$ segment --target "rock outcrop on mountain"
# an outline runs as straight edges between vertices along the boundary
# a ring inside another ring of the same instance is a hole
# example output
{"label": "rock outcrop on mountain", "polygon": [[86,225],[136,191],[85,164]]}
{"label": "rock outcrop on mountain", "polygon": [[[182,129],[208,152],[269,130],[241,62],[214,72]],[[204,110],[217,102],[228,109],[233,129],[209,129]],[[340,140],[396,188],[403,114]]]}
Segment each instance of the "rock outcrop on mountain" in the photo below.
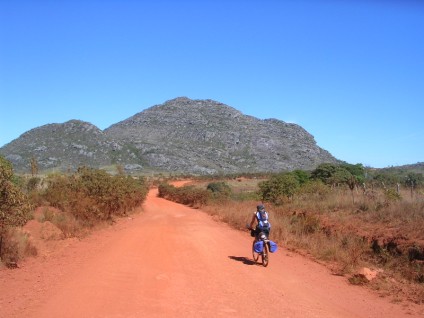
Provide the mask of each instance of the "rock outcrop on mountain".
{"label": "rock outcrop on mountain", "polygon": [[105,133],[112,138],[124,144],[131,144],[138,150],[140,155],[149,166],[154,166],[165,170],[189,172],[204,174],[220,172],[227,173],[241,172],[276,171],[298,169],[310,169],[323,162],[336,162],[335,158],[326,151],[317,146],[313,137],[300,126],[273,119],[262,120],[249,116],[244,115],[235,109],[223,104],[210,100],[193,100],[186,98],[178,98],[159,105],[152,107],[106,129]]}
{"label": "rock outcrop on mountain", "polygon": [[29,171],[29,163],[32,157],[36,159],[41,170],[54,168],[61,170],[74,169],[79,166],[103,167],[116,164],[123,166],[129,172],[157,171],[164,172],[203,174],[252,172],[274,172],[297,169],[312,169],[322,162],[338,162],[330,153],[317,146],[313,136],[300,126],[275,119],[260,119],[245,115],[233,108],[212,100],[191,100],[183,96],[149,108],[102,131],[92,124],[80,121],[72,120],[63,124],[50,124],[30,130],[18,138],[0,149],[0,153],[13,163],[16,171]]}

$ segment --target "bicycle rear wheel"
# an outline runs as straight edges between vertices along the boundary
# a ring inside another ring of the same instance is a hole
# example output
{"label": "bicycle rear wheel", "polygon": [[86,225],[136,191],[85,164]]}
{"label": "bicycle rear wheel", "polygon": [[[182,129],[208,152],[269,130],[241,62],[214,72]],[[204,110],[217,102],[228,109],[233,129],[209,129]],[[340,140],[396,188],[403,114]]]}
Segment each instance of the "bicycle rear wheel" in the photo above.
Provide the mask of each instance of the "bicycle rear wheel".
{"label": "bicycle rear wheel", "polygon": [[264,242],[264,244],[263,251],[261,255],[262,259],[262,265],[265,267],[267,267],[269,262],[269,253],[268,244]]}

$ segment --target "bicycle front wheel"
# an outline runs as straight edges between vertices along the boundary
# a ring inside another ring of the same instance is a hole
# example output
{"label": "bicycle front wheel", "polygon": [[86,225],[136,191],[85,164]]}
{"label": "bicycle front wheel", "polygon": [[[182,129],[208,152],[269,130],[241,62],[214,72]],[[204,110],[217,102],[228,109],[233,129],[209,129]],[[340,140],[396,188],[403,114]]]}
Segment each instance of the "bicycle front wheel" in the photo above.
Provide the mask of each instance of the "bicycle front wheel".
{"label": "bicycle front wheel", "polygon": [[268,245],[265,241],[264,244],[263,251],[261,255],[262,259],[262,265],[265,267],[267,267],[269,262],[269,252]]}

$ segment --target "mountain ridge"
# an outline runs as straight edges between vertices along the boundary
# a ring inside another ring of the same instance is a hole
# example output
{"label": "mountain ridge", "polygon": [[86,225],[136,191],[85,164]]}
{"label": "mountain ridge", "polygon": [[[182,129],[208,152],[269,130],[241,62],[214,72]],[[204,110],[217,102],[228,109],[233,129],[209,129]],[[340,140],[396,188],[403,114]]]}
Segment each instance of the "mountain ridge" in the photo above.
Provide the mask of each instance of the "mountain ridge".
{"label": "mountain ridge", "polygon": [[232,107],[210,99],[194,100],[184,97],[179,97],[148,108],[103,130],[90,123],[78,120],[71,120],[61,124],[48,124],[29,130],[13,141],[0,148],[0,153],[12,162],[18,172],[29,171],[29,163],[32,156],[36,159],[41,170],[55,169],[62,170],[76,169],[80,164],[98,168],[113,165],[121,165],[129,172],[133,173],[145,170],[182,173],[205,174],[249,172],[274,172],[297,169],[311,169],[323,162],[339,162],[329,152],[317,146],[313,136],[300,126],[273,118],[267,119],[260,119],[247,115]]}

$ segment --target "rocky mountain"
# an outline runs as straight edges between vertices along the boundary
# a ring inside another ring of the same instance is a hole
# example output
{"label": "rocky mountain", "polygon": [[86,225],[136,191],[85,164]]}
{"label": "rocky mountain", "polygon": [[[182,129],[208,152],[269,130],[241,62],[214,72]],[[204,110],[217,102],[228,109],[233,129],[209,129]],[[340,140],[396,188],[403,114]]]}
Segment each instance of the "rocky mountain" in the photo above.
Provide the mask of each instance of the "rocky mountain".
{"label": "rocky mountain", "polygon": [[[0,153],[13,163],[14,169],[19,172],[30,172],[30,160],[34,157],[37,161],[40,170],[54,169],[63,170],[71,169],[72,170],[81,165],[97,167],[110,165],[115,152],[120,152],[123,147],[109,138],[105,133],[95,126],[90,123],[77,120],[71,120],[62,124],[48,124],[31,130],[23,134],[17,139],[6,145],[0,149]],[[121,159],[130,162],[135,162],[134,155],[129,154]]]}
{"label": "rocky mountain", "polygon": [[201,174],[277,171],[300,169],[311,169],[320,163],[337,161],[330,153],[317,146],[313,136],[301,127],[275,119],[259,119],[245,115],[233,108],[212,100],[192,100],[184,97],[180,97],[152,107],[141,112],[102,131],[90,123],[74,120],[61,124],[50,124],[30,130],[0,149],[0,153],[13,163],[16,171],[21,172],[29,171],[31,157],[36,159],[41,170],[54,168],[60,170],[74,169],[79,166],[103,167],[118,164],[124,167],[128,172],[161,171]]}

